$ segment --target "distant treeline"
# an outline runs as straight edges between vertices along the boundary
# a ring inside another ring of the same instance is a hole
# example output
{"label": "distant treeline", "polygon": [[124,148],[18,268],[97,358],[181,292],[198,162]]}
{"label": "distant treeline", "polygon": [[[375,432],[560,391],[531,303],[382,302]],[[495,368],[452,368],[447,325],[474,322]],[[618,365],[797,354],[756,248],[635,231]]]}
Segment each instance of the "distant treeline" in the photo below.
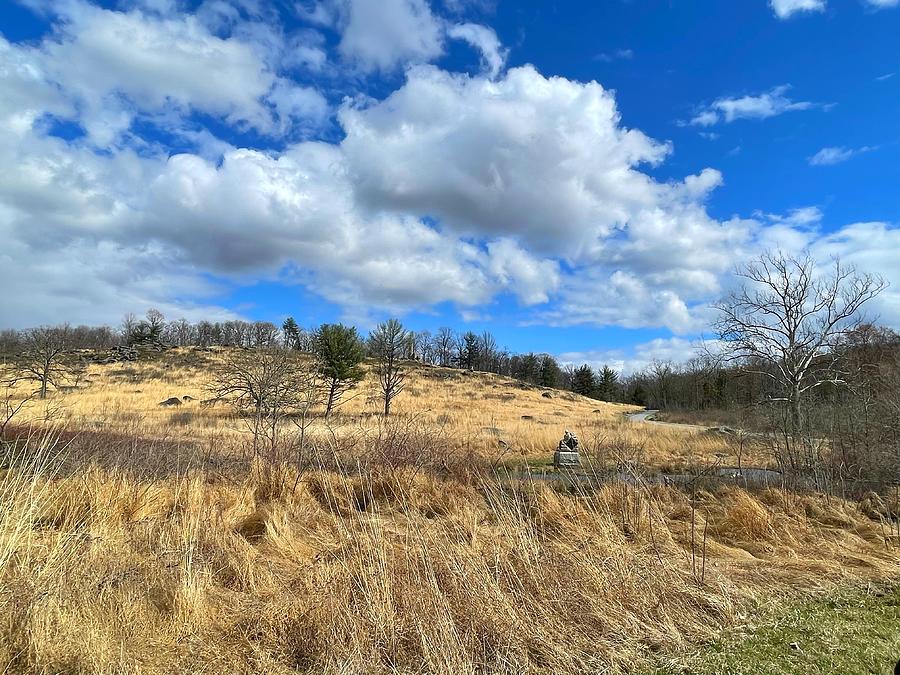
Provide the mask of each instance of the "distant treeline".
{"label": "distant treeline", "polygon": [[[434,331],[406,331],[405,359],[432,365],[494,373],[539,386],[565,389],[603,401],[632,403],[656,409],[675,411],[721,410],[757,405],[778,396],[779,391],[769,363],[745,361],[733,366],[712,355],[700,355],[684,363],[656,360],[641,370],[624,376],[608,365],[594,370],[590,365],[561,365],[553,355],[541,352],[515,353],[500,347],[491,332],[457,332],[447,326]],[[312,353],[317,327],[302,328],[290,317],[280,326],[268,321],[189,322],[185,319],[167,321],[159,311],[151,310],[142,318],[127,314],[118,328],[107,326],[68,326],[66,338],[70,349],[103,349],[152,341],[174,346],[265,348],[277,346]],[[883,382],[900,357],[900,336],[886,328],[865,325],[845,339],[845,348],[839,354],[846,363],[844,370],[872,378],[876,371]],[[0,353],[13,353],[21,349],[26,331],[4,330],[0,332]],[[854,390],[845,386],[823,386],[814,393],[819,400],[834,396],[851,396]],[[367,340],[360,338],[365,347],[370,347]]]}
{"label": "distant treeline", "polygon": [[[546,353],[515,353],[500,347],[491,332],[457,332],[447,326],[434,331],[405,331],[406,339],[404,358],[431,365],[494,373],[514,378],[537,386],[570,389],[585,395],[610,401],[621,400],[626,393],[617,373],[608,367],[596,373],[587,365],[577,368],[561,365],[554,356]],[[119,327],[101,326],[84,326],[66,327],[65,338],[70,349],[107,349],[118,346],[155,342],[173,346],[264,348],[277,346],[307,352],[314,351],[314,338],[319,327],[303,328],[290,316],[280,327],[272,322],[233,320],[220,322],[200,321],[195,323],[184,319],[169,321],[157,310],[151,309],[142,319],[130,314],[125,316]],[[0,353],[15,353],[23,348],[27,331],[3,330],[0,334]],[[371,356],[370,341],[360,338]]]}

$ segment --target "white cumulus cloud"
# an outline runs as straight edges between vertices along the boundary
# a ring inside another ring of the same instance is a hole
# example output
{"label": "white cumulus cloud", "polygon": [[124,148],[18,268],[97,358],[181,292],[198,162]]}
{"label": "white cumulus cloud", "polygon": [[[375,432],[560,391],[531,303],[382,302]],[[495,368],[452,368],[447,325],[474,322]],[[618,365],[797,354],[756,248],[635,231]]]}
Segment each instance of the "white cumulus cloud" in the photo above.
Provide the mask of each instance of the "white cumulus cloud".
{"label": "white cumulus cloud", "polygon": [[408,63],[427,62],[443,53],[443,27],[440,20],[433,14],[426,0],[346,0],[343,9],[345,23],[339,47],[341,55],[364,71],[388,71]]}
{"label": "white cumulus cloud", "polygon": [[[623,123],[613,92],[598,83],[546,76],[530,65],[505,70],[489,59],[494,41],[483,42],[484,72],[470,76],[423,64],[407,67],[403,84],[382,99],[347,99],[338,110],[339,133],[328,140],[301,140],[286,132],[322,113],[314,99],[283,69],[287,39],[270,26],[219,13],[222,33],[209,31],[210,23],[164,2],[118,12],[71,1],[46,39],[31,45],[0,40],[0,163],[16,169],[0,173],[0,281],[0,317],[24,325],[55,320],[112,321],[122,312],[156,304],[171,314],[229,316],[214,301],[223,288],[264,279],[300,285],[356,315],[380,311],[401,312],[449,303],[467,315],[482,315],[497,296],[514,296],[527,311],[526,321],[558,325],[662,327],[680,335],[692,334],[708,319],[708,303],[719,296],[734,264],[768,246],[816,247],[823,254],[841,251],[876,270],[890,269],[898,228],[886,223],[854,224],[827,236],[819,230],[823,215],[816,207],[723,220],[711,216],[705,204],[725,178],[713,167],[664,181],[650,171],[667,160],[673,147]],[[175,154],[134,127],[136,117],[178,127],[192,110],[204,112],[239,131],[249,126],[285,136],[276,147],[250,148],[220,141],[206,128],[179,129],[197,148]],[[778,87],[765,102],[723,98],[709,111],[723,120],[797,108]],[[433,52],[403,48],[403,55],[355,52],[374,69],[393,68]],[[49,115],[86,127],[89,136],[68,141],[50,134]],[[424,4],[391,5],[399,17],[424,22],[424,37],[434,36]],[[900,325],[900,312],[885,300],[884,315]],[[471,43],[475,44],[487,34],[467,28]],[[336,28],[353,16],[333,16]],[[120,135],[130,140],[97,146]]]}

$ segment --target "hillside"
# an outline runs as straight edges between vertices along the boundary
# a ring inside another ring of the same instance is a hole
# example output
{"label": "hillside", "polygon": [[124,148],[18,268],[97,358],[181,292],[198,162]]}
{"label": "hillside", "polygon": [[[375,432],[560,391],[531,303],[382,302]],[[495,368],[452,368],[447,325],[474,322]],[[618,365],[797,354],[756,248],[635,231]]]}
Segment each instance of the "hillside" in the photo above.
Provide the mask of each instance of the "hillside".
{"label": "hillside", "polygon": [[[608,463],[616,460],[667,468],[704,467],[719,461],[735,464],[737,448],[729,446],[728,438],[673,426],[652,428],[631,423],[624,416],[639,407],[599,401],[566,391],[538,387],[494,374],[430,366],[409,362],[406,386],[394,405],[395,416],[439,434],[446,446],[473,452],[485,461],[516,465],[525,459],[534,466],[546,465],[566,429],[576,432],[586,454]],[[140,361],[91,366],[81,386],[56,395],[51,402],[52,420],[83,431],[132,432],[138,427],[143,437],[201,443],[214,439],[241,440],[243,426],[226,405],[204,406],[211,374],[226,348],[207,350],[189,347],[144,355]],[[327,424],[320,417],[309,431],[315,435],[347,434],[377,426],[381,419],[376,378],[370,373],[359,387],[350,392]],[[765,453],[752,447],[743,449],[744,460],[763,466],[769,461]],[[45,418],[40,401],[31,406],[32,418]],[[176,407],[159,406],[161,402],[174,397],[184,401]]]}

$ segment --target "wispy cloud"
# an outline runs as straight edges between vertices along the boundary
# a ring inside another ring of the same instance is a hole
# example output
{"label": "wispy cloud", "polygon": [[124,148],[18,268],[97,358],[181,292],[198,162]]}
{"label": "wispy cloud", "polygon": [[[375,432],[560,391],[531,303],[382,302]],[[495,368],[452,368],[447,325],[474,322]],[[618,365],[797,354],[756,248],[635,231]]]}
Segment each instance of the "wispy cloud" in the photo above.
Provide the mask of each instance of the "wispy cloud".
{"label": "wispy cloud", "polygon": [[[825,10],[826,6],[825,0],[770,0],[770,6],[779,19],[786,19],[797,13],[821,12]],[[870,2],[878,2],[878,0],[870,0]]]}
{"label": "wispy cloud", "polygon": [[634,53],[632,49],[618,49],[611,52],[604,52],[596,54],[593,58],[593,60],[607,63],[619,60],[629,60],[634,57]]}
{"label": "wispy cloud", "polygon": [[877,82],[878,81],[885,81],[890,79],[896,75],[896,72],[892,72],[881,75],[875,78]]}
{"label": "wispy cloud", "polygon": [[900,0],[865,0],[866,4],[876,9],[881,9],[885,8],[896,7],[900,4]]}
{"label": "wispy cloud", "polygon": [[721,123],[730,123],[739,119],[764,119],[788,112],[815,108],[830,109],[832,104],[820,104],[808,101],[794,101],[786,95],[791,85],[780,85],[767,92],[756,95],[746,95],[738,97],[721,97],[712,102],[709,106],[702,108],[688,121],[680,124],[706,127]]}
{"label": "wispy cloud", "polygon": [[816,226],[822,221],[823,214],[820,208],[816,206],[806,206],[789,210],[786,214],[765,213],[760,211],[753,212],[754,217],[767,221],[774,224],[785,225],[797,228],[804,228]]}
{"label": "wispy cloud", "polygon": [[859,148],[836,147],[832,146],[823,148],[808,158],[809,164],[813,166],[823,166],[834,165],[848,160],[854,156],[878,149],[872,146],[863,146]]}

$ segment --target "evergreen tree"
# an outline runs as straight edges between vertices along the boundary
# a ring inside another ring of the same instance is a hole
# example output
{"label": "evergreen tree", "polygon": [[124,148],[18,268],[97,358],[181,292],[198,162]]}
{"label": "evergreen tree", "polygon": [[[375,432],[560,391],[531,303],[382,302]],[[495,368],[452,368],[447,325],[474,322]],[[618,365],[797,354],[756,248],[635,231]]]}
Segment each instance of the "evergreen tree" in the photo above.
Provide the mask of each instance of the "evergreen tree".
{"label": "evergreen tree", "polygon": [[541,360],[539,382],[541,386],[553,388],[558,387],[561,379],[562,372],[556,360],[551,355],[544,355]]}
{"label": "evergreen tree", "polygon": [[364,348],[355,328],[337,324],[323,324],[316,332],[314,338],[314,348],[319,361],[320,372],[328,384],[328,392],[326,402],[326,417],[333,409],[339,402],[343,394],[363,379],[364,373],[361,364],[365,356]]}
{"label": "evergreen tree", "polygon": [[299,339],[300,335],[299,327],[293,317],[288,317],[284,322],[282,326],[285,347],[289,349],[299,349],[300,343]]}
{"label": "evergreen tree", "polygon": [[597,385],[597,394],[600,399],[606,401],[613,401],[617,399],[618,381],[618,374],[612,369],[605,364],[599,375]]}
{"label": "evergreen tree", "polygon": [[474,370],[478,363],[479,355],[479,338],[475,333],[468,331],[462,337],[462,343],[459,355],[459,364],[462,369]]}
{"label": "evergreen tree", "polygon": [[515,374],[518,379],[531,383],[538,383],[540,375],[540,358],[533,353],[529,353],[521,356],[519,363],[518,372]]}
{"label": "evergreen tree", "polygon": [[574,370],[572,385],[572,390],[576,393],[586,396],[594,396],[596,392],[596,378],[594,372],[589,365],[585,364]]}
{"label": "evergreen tree", "polygon": [[151,309],[147,313],[145,319],[140,321],[131,328],[131,331],[127,338],[128,345],[145,344],[159,342],[161,338],[166,325],[164,316],[159,310]]}

